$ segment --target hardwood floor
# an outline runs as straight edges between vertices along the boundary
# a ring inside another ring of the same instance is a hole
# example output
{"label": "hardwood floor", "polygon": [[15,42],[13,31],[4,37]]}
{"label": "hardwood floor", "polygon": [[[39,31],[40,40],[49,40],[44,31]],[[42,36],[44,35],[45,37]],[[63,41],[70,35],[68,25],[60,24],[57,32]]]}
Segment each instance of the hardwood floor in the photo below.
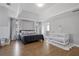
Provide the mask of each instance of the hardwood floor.
{"label": "hardwood floor", "polygon": [[65,50],[59,48],[49,44],[45,41],[46,42],[35,42],[24,45],[20,42],[18,41],[12,41],[10,45],[2,47],[0,47],[0,56],[78,56],[79,54],[79,48],[75,47],[69,51],[65,51]]}

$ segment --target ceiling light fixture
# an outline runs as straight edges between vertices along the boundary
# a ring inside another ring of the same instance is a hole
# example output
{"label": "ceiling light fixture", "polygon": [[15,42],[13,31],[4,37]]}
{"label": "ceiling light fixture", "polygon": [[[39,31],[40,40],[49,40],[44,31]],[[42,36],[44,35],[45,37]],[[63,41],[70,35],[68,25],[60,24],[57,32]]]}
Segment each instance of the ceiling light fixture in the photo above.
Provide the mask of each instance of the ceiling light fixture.
{"label": "ceiling light fixture", "polygon": [[37,3],[36,5],[39,7],[43,7],[45,5],[42,3]]}

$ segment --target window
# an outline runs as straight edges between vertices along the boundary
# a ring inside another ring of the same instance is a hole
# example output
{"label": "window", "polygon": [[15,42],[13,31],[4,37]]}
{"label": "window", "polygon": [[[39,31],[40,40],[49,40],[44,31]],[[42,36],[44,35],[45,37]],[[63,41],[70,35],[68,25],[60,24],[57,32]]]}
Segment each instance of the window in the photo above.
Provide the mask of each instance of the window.
{"label": "window", "polygon": [[47,23],[47,31],[50,31],[50,25],[51,24]]}

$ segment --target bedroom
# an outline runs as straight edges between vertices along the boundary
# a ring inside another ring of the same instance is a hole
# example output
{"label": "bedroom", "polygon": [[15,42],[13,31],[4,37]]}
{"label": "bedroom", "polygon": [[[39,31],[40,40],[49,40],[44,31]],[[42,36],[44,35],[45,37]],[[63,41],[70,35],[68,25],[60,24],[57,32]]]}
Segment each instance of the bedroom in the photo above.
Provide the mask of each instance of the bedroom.
{"label": "bedroom", "polygon": [[[11,56],[9,55],[14,56],[21,56],[19,55],[25,56],[29,55],[30,56],[34,56],[38,55],[43,56],[62,55],[66,56],[64,55],[79,55],[79,51],[78,53],[79,47],[79,25],[78,27],[79,21],[79,12],[78,14],[79,10],[79,3],[49,3],[41,4],[37,3],[39,4],[33,3],[0,3],[0,46],[1,44],[0,49],[0,53],[1,51],[0,55],[7,56]],[[29,41],[30,43],[27,42]]]}

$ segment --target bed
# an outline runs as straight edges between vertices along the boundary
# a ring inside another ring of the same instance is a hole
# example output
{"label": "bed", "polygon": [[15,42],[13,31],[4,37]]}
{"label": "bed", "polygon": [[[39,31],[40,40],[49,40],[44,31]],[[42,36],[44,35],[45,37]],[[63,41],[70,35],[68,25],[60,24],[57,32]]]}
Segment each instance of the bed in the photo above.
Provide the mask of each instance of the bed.
{"label": "bed", "polygon": [[42,34],[36,34],[34,30],[20,30],[20,36],[19,34],[20,39],[24,45],[25,44],[31,42],[42,40],[43,42],[44,38]]}

